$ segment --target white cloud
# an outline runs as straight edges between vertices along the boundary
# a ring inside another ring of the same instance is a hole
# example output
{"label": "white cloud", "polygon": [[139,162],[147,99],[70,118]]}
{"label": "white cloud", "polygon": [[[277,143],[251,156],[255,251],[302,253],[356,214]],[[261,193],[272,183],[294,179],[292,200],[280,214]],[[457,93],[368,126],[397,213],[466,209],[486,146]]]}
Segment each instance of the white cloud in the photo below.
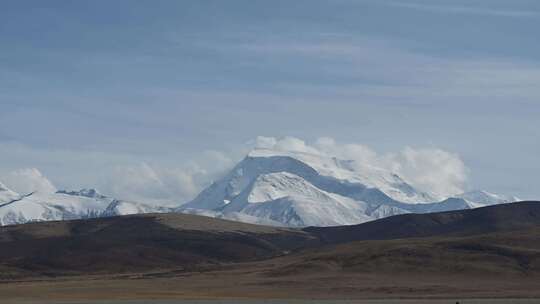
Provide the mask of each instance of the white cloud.
{"label": "white cloud", "polygon": [[136,164],[120,166],[116,166],[99,187],[104,192],[117,198],[121,199],[176,206],[187,202],[196,196],[202,189],[210,184],[212,180],[231,168],[236,163],[226,153],[210,150],[204,151],[196,161],[187,162],[176,167],[167,167],[160,165],[143,162]]}
{"label": "white cloud", "polygon": [[178,205],[197,193],[198,189],[195,183],[193,174],[178,169],[168,168],[161,168],[156,166],[152,166],[144,162],[136,165],[115,167],[111,174],[98,186],[104,192],[117,198],[127,200],[140,201],[149,203],[174,204]]}
{"label": "white cloud", "polygon": [[395,153],[379,153],[367,146],[353,143],[345,144],[336,143],[334,139],[326,137],[320,138],[310,145],[298,138],[286,137],[281,139],[265,137],[257,139],[257,143],[263,142],[264,146],[258,145],[259,148],[275,149],[280,151],[289,150],[300,152],[304,152],[355,161],[360,170],[364,166],[370,166],[385,169],[397,174],[412,185],[421,190],[442,198],[461,193],[465,191],[468,178],[468,169],[458,154],[435,148],[420,148],[406,147]]}
{"label": "white cloud", "polygon": [[255,148],[259,148],[272,149],[280,151],[288,151],[318,154],[319,152],[317,149],[306,144],[303,140],[293,137],[288,136],[278,139],[271,137],[265,137],[259,136],[256,140]]}
{"label": "white cloud", "polygon": [[[199,192],[232,168],[250,148],[263,148],[284,151],[294,151],[334,157],[355,161],[360,169],[364,166],[378,167],[395,173],[420,190],[442,197],[460,193],[466,190],[468,169],[457,154],[435,148],[420,148],[406,147],[394,153],[379,153],[368,146],[355,143],[338,143],[333,138],[323,137],[311,143],[295,137],[286,137],[280,138],[259,136],[247,146],[240,146],[234,151],[223,152],[212,150],[205,151],[192,161],[184,161],[176,166],[140,161],[132,161],[114,166],[104,166],[100,172],[100,176],[96,176],[96,172],[86,170],[86,174],[95,176],[79,176],[85,182],[77,181],[84,187],[95,187],[105,194],[120,199],[175,206],[185,203],[195,197]],[[20,193],[29,193],[34,191],[53,192],[57,189],[39,170],[33,168],[12,171],[0,178],[8,187]]]}
{"label": "white cloud", "polygon": [[206,169],[201,169],[201,165],[198,165],[199,170],[203,170],[206,174],[213,174],[210,172],[220,173],[231,168],[231,167],[235,165],[235,161],[236,157],[226,154],[228,153],[212,150],[208,150],[202,153],[202,158],[197,161],[199,163],[203,163]]}
{"label": "white cloud", "polygon": [[[314,84],[294,82],[279,82],[279,89],[304,90],[303,94],[318,92],[320,98],[323,91],[333,99],[348,97],[377,100],[377,102],[388,102],[388,98],[398,98],[410,102],[432,104],[442,101],[447,102],[450,97],[454,103],[480,103],[489,104],[496,98],[500,98],[509,103],[515,102],[516,98],[536,100],[540,93],[537,84],[540,78],[540,69],[537,62],[493,55],[471,57],[469,58],[433,55],[428,52],[417,51],[426,46],[409,41],[405,44],[399,40],[394,41],[343,35],[307,37],[303,39],[286,39],[279,37],[252,40],[243,44],[232,44],[228,47],[234,50],[267,57],[282,56],[300,62],[307,59],[319,62],[309,67],[312,73],[329,76],[340,81]],[[436,5],[428,7],[434,8],[447,9]]]}
{"label": "white cloud", "polygon": [[340,144],[336,143],[334,139],[326,137],[320,138],[315,142],[315,146],[319,149],[320,153],[325,154],[331,156],[335,156],[342,159],[353,160],[361,164],[369,164],[379,166],[379,157],[377,153],[369,147],[361,144]]}
{"label": "white cloud", "polygon": [[489,7],[468,6],[446,5],[435,4],[415,3],[408,3],[392,1],[393,2],[382,2],[385,4],[393,6],[412,9],[421,10],[444,13],[464,14],[485,15],[491,16],[510,17],[534,17],[539,15],[539,12],[530,10],[526,11],[522,10],[496,9]]}
{"label": "white cloud", "polygon": [[53,193],[56,192],[56,188],[51,181],[46,178],[38,169],[34,168],[26,168],[9,172],[4,177],[3,175],[2,180],[6,185],[6,186],[16,192],[23,194],[27,194],[33,192]]}
{"label": "white cloud", "polygon": [[277,142],[276,138],[272,137],[258,136],[256,139],[255,143],[255,147],[257,148],[266,149],[270,149],[274,148]]}
{"label": "white cloud", "polygon": [[432,148],[422,149],[415,149],[410,147],[406,147],[400,152],[394,155],[384,157],[389,162],[385,165],[390,169],[407,180],[413,185],[422,190],[431,193],[444,197],[464,192],[467,180],[468,169],[458,155],[444,150]]}
{"label": "white cloud", "polygon": [[148,157],[139,157],[135,155],[86,151],[38,149],[18,144],[0,143],[0,151],[5,161],[0,164],[0,180],[9,188],[22,194],[36,191],[47,192],[55,192],[57,187],[37,169],[20,169],[8,166],[11,163],[22,163],[32,160],[48,173],[53,181],[63,190],[77,190],[83,188],[96,188],[104,194],[115,198],[150,203],[173,205],[179,205],[190,200],[213,181],[233,166],[246,152],[244,146],[234,151],[223,152],[211,150],[204,151],[195,157],[187,157],[181,154],[153,161]]}

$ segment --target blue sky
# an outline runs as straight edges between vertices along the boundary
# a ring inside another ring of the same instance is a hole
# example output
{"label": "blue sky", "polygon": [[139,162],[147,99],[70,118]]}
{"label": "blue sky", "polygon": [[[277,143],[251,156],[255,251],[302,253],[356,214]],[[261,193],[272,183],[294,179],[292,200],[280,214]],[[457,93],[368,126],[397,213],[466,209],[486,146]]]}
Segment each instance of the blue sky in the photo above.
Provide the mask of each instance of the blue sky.
{"label": "blue sky", "polygon": [[[166,179],[171,194],[191,196],[216,173],[230,167],[257,136],[294,136],[313,143],[318,137],[330,137],[341,143],[359,143],[384,154],[400,151],[405,147],[442,149],[458,155],[468,167],[468,186],[530,198],[540,197],[538,179],[540,147],[540,1],[420,1],[349,0],[321,1],[3,1],[0,18],[0,174],[23,168],[37,168],[59,188],[74,188],[96,185],[115,195],[145,182],[123,178],[154,170],[161,181]],[[152,196],[160,197],[159,189],[152,189]],[[122,178],[121,186],[110,186]]]}

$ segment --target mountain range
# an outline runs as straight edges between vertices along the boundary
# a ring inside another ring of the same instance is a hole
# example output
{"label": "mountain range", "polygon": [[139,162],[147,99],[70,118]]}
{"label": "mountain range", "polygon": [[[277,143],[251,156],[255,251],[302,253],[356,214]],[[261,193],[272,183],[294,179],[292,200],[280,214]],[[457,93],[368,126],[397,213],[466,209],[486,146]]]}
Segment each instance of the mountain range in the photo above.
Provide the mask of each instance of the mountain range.
{"label": "mountain range", "polygon": [[517,197],[497,195],[484,191],[474,191],[444,198],[432,193],[421,191],[393,172],[354,161],[301,152],[254,149],[226,175],[212,184],[191,201],[173,208],[117,199],[105,196],[93,189],[85,189],[78,191],[58,191],[54,193],[36,193],[19,194],[0,183],[0,225],[8,225],[39,221],[49,221],[106,217],[132,214],[178,212],[264,225],[293,227],[353,225],[400,214],[415,213],[426,213],[475,208],[518,201]]}
{"label": "mountain range", "polygon": [[47,193],[37,192],[24,195],[18,194],[4,186],[0,184],[0,225],[9,225],[40,221],[54,221],[93,218],[143,213],[166,212],[170,210],[163,207],[157,207],[135,202],[124,201],[110,198],[99,193],[94,189],[85,189],[78,191],[58,191],[54,193]]}

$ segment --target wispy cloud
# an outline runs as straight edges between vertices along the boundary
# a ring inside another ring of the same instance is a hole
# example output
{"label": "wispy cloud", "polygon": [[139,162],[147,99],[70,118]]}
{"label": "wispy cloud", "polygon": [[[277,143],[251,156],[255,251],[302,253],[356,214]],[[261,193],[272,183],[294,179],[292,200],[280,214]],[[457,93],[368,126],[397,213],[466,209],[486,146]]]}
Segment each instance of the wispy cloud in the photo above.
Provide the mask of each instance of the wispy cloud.
{"label": "wispy cloud", "polygon": [[429,3],[400,2],[396,1],[390,1],[388,2],[383,2],[384,4],[396,7],[427,11],[440,13],[463,14],[482,15],[506,17],[536,17],[540,16],[540,12],[536,11],[501,9],[497,9],[485,7],[473,6],[445,5]]}
{"label": "wispy cloud", "polygon": [[[474,101],[479,102],[486,98],[504,98],[514,103],[516,98],[530,100],[534,100],[540,97],[540,66],[535,62],[495,56],[437,56],[420,51],[421,45],[397,43],[389,41],[349,36],[327,36],[315,35],[311,37],[306,36],[301,39],[276,39],[253,40],[248,43],[238,44],[230,44],[224,43],[215,48],[225,52],[243,52],[246,58],[277,58],[290,61],[292,65],[296,65],[314,74],[321,75],[331,80],[326,82],[292,81],[273,81],[274,86],[291,89],[295,87],[307,89],[311,86],[318,92],[334,88],[333,94],[341,95],[390,98],[395,97],[407,98],[415,102],[434,102],[433,98],[481,98]],[[253,65],[257,65],[259,61],[249,59]]]}
{"label": "wispy cloud", "polygon": [[52,193],[56,191],[55,187],[50,180],[46,177],[36,168],[25,168],[12,171],[2,176],[1,182],[5,183],[9,188],[20,194],[28,194],[34,192]]}

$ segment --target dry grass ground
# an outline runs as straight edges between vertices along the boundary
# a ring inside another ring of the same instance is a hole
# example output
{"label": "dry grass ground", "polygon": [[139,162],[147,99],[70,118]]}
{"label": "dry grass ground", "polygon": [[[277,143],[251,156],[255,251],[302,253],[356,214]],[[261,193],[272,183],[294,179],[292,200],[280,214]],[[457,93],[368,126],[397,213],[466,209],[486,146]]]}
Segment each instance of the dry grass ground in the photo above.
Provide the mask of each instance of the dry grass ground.
{"label": "dry grass ground", "polygon": [[449,299],[476,298],[540,298],[540,277],[461,275],[408,274],[391,275],[385,274],[381,275],[370,273],[345,273],[338,271],[293,275],[282,277],[268,276],[267,273],[272,270],[273,264],[252,266],[244,265],[224,270],[181,274],[159,273],[118,277],[82,277],[30,282],[14,282],[0,284],[0,302],[10,303],[14,301],[75,300],[125,300],[148,299],[206,299],[240,298],[263,299],[277,298],[290,299],[360,299],[425,298],[434,299],[438,298]]}

